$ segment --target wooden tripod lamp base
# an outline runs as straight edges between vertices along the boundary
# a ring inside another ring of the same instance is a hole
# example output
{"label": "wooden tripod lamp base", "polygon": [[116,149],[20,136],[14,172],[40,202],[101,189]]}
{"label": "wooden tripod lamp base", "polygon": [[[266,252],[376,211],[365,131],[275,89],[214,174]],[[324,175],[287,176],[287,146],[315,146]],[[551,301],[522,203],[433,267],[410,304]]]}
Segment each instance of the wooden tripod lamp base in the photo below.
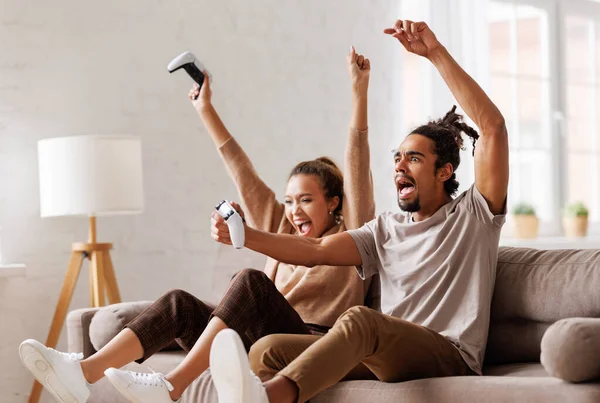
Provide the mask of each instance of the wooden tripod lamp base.
{"label": "wooden tripod lamp base", "polygon": [[[92,216],[89,220],[89,243],[73,243],[72,252],[60,295],[45,346],[55,348],[61,332],[84,259],[90,259],[89,272],[90,307],[100,307],[105,305],[105,293],[108,299],[109,304],[119,303],[121,300],[112,262],[110,255],[111,243],[96,243],[96,218]],[[35,380],[28,403],[38,403],[42,386]]]}

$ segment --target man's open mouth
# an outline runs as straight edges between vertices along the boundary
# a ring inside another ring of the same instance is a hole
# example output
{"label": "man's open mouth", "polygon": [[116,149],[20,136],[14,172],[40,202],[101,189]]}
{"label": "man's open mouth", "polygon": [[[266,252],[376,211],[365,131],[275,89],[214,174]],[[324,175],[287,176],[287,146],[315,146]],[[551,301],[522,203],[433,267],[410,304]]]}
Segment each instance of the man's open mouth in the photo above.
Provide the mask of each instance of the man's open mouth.
{"label": "man's open mouth", "polygon": [[398,177],[396,180],[396,183],[398,191],[399,197],[403,199],[406,198],[410,197],[414,192],[416,187],[414,183],[410,180],[406,178],[402,177]]}

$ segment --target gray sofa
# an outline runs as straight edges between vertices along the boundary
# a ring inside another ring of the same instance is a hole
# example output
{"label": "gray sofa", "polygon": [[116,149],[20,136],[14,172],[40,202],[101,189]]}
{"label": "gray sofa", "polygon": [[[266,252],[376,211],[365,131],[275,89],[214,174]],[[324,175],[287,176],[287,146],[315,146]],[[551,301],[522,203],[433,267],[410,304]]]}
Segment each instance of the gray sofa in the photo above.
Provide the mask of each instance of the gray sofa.
{"label": "gray sofa", "polygon": [[[349,403],[380,402],[591,402],[600,403],[600,250],[566,250],[544,251],[531,249],[502,247],[500,251],[488,343],[484,368],[484,376],[435,378],[392,384],[373,381],[352,381],[339,383],[312,399],[312,403],[339,402]],[[69,351],[83,352],[87,357],[104,345],[125,323],[147,306],[150,301],[118,304],[102,308],[81,309],[70,312],[67,320]],[[185,353],[175,348],[156,354],[143,365],[131,364],[125,368],[133,370],[167,372],[183,358]],[[186,391],[183,402],[217,402],[208,370]],[[90,402],[126,402],[104,378],[93,387]]]}

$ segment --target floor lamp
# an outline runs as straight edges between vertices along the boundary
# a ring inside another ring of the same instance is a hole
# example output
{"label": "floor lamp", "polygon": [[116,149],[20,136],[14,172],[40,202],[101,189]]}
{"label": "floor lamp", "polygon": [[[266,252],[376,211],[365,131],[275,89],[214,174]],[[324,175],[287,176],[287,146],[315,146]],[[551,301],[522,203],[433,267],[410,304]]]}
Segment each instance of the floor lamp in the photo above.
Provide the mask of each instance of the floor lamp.
{"label": "floor lamp", "polygon": [[[135,136],[93,135],[45,139],[38,142],[41,217],[70,216],[84,216],[88,218],[89,228],[88,241],[73,243],[71,256],[46,343],[48,347],[55,348],[65,320],[82,264],[85,259],[90,260],[89,271],[90,304],[93,308],[105,305],[105,292],[110,304],[120,302],[120,295],[109,251],[112,247],[112,243],[98,243],[96,239],[96,217],[113,215],[142,213],[143,207],[143,194],[141,140]],[[41,391],[41,385],[35,381],[28,402],[38,402]]]}

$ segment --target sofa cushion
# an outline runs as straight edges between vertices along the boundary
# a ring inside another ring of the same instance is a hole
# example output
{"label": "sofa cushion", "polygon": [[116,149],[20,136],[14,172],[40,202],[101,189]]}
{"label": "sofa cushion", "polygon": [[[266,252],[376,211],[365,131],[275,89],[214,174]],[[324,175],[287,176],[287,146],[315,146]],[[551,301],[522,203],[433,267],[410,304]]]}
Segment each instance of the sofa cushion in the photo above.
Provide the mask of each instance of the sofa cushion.
{"label": "sofa cushion", "polygon": [[597,294],[600,287],[600,250],[540,250],[525,248],[501,247],[499,251],[495,289],[491,309],[491,319],[485,363],[497,363],[539,361],[541,339],[546,329],[557,320],[572,317],[600,317],[600,299]]}
{"label": "sofa cushion", "polygon": [[[518,401],[537,402],[557,402],[590,403],[600,401],[600,383],[581,385],[568,384],[548,375],[541,364],[514,364],[488,367],[483,369],[486,376],[453,377],[424,379],[400,383],[384,383],[376,381],[353,381],[339,383],[311,399],[311,403],[323,403],[406,402],[410,403],[451,402],[466,402],[464,401],[499,403]],[[218,399],[208,369],[186,389],[181,402],[217,403]],[[126,365],[124,369],[135,371],[150,372],[150,368],[158,372],[167,373],[181,361],[186,353],[181,352],[158,352],[142,365],[134,363]],[[89,401],[91,403],[128,403],[105,378],[94,385]]]}
{"label": "sofa cushion", "polygon": [[549,377],[551,376],[540,363],[518,363],[514,364],[494,365],[483,368],[483,374],[486,376],[502,376],[525,377]]}
{"label": "sofa cushion", "polygon": [[89,338],[96,351],[98,351],[108,343],[113,338],[132,320],[144,310],[151,305],[152,301],[140,301],[138,302],[127,302],[109,305],[98,310],[93,317],[90,324]]}
{"label": "sofa cushion", "polygon": [[384,383],[376,381],[358,381],[342,382],[328,389],[309,401],[313,403],[331,403],[335,402],[346,403],[385,402],[426,403],[435,402],[453,403],[474,402],[499,403],[517,402],[540,403],[591,403],[600,401],[600,383],[588,384],[570,384],[553,377],[507,376],[471,376],[465,377],[430,378],[400,383]]}
{"label": "sofa cushion", "polygon": [[541,345],[541,361],[545,368],[552,375],[570,382],[582,382],[591,380],[600,379],[600,319],[592,318],[571,318],[558,321],[550,327],[543,337]]}

